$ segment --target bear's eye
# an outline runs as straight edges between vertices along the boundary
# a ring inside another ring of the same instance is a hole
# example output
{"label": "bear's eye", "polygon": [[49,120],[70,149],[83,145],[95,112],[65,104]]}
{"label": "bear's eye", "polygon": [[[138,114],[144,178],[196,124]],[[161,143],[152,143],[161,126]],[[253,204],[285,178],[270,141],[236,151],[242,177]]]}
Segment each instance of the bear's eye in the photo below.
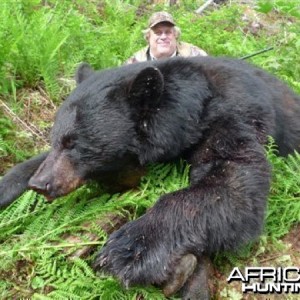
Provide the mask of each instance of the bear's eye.
{"label": "bear's eye", "polygon": [[73,149],[75,145],[75,141],[73,137],[69,136],[65,136],[62,140],[62,146],[64,149],[68,149],[69,150]]}

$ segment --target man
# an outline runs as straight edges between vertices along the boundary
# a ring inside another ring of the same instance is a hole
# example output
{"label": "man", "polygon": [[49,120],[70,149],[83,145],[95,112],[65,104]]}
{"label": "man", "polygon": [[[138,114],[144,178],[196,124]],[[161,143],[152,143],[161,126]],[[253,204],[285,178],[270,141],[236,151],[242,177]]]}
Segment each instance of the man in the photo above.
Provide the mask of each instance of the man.
{"label": "man", "polygon": [[155,12],[150,18],[148,23],[148,27],[143,33],[148,45],[142,49],[137,52],[124,63],[128,64],[150,60],[155,60],[177,56],[187,57],[192,56],[207,56],[207,53],[203,50],[191,44],[183,42],[179,42],[178,40],[180,36],[180,30],[176,25],[173,19],[172,15],[166,12]]}

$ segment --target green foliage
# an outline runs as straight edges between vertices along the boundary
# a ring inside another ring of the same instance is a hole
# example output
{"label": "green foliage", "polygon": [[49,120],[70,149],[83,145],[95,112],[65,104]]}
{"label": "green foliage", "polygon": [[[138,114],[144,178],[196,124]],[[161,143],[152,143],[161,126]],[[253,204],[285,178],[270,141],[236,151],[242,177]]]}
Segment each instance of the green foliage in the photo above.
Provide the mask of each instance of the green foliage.
{"label": "green foliage", "polygon": [[[19,291],[15,284],[27,286],[27,291],[33,299],[73,299],[132,299],[138,295],[144,295],[145,299],[164,299],[161,293],[153,288],[142,289],[134,288],[125,291],[116,280],[103,274],[95,274],[90,267],[90,263],[93,259],[95,252],[84,260],[79,258],[72,258],[71,254],[77,249],[87,246],[100,248],[105,243],[107,235],[102,229],[92,224],[98,220],[106,219],[108,214],[115,213],[130,219],[139,217],[147,208],[151,207],[162,194],[184,188],[188,185],[188,167],[185,163],[181,162],[177,164],[156,165],[149,166],[148,175],[144,177],[138,189],[122,194],[109,195],[105,193],[100,186],[92,185],[83,187],[69,195],[50,204],[45,202],[44,198],[32,191],[27,192],[9,207],[0,213],[0,239],[1,243],[0,260],[0,294],[9,298],[12,294],[24,295],[24,291]],[[266,237],[270,240],[279,238],[287,232],[292,224],[300,221],[299,177],[300,155],[296,153],[286,158],[276,157],[276,147],[272,141],[267,148],[268,157],[273,166],[273,179],[266,222],[265,234],[262,238],[261,243],[266,243]],[[224,265],[224,259],[232,265],[241,265],[243,260],[249,257],[253,252],[253,243],[241,249],[240,253],[225,253],[217,257],[216,264],[220,266]],[[89,241],[73,242],[68,237],[82,237],[86,230],[95,234],[99,237],[99,241],[93,242]],[[7,270],[14,269],[18,270],[18,265],[22,265],[23,270],[27,275],[25,282],[16,281],[17,274],[7,272]],[[82,225],[86,222],[90,223],[88,229]],[[255,250],[257,256],[262,252]]]}
{"label": "green foliage", "polygon": [[[86,61],[92,64],[95,68],[100,69],[122,64],[131,54],[145,44],[141,31],[145,28],[149,14],[154,10],[167,9],[161,6],[154,8],[145,4],[141,1],[105,1],[99,2],[93,1],[71,0],[59,1],[51,0],[43,4],[39,1],[16,0],[13,5],[6,1],[1,4],[0,16],[1,20],[0,29],[0,41],[3,41],[0,48],[0,93],[12,94],[12,86],[18,88],[43,86],[51,98],[58,103],[65,92],[59,79],[63,77],[71,78],[78,63]],[[186,0],[179,6],[167,8],[173,13],[182,31],[182,39],[200,46],[212,55],[240,57],[270,46],[276,47],[272,53],[263,54],[252,59],[256,63],[283,77],[285,76],[299,78],[299,68],[293,68],[299,61],[298,51],[300,46],[297,36],[299,29],[299,22],[290,22],[288,13],[299,5],[291,1],[259,1],[257,7],[258,11],[266,13],[281,8],[279,17],[283,19],[275,33],[263,28],[256,34],[252,34],[250,29],[251,19],[243,19],[244,8],[237,3],[222,6],[218,9],[207,9],[204,16],[196,15],[193,11],[201,2],[193,2]],[[270,6],[269,10],[263,8],[265,3]],[[290,10],[282,8],[291,6]]]}
{"label": "green foliage", "polygon": [[[249,60],[281,78],[300,93],[300,77],[299,6],[298,1],[260,0],[251,9],[265,25],[258,31],[253,33],[251,23],[257,19],[236,1],[230,1],[216,8],[212,5],[200,16],[193,11],[205,2],[185,0],[175,7],[152,6],[138,0],[129,1],[39,0],[17,0],[0,2],[0,95],[15,111],[20,112],[24,108],[17,94],[23,88],[37,89],[41,87],[58,106],[66,92],[61,82],[61,76],[69,80],[79,62],[87,61],[97,69],[120,65],[134,52],[145,45],[141,31],[145,28],[150,12],[166,9],[172,13],[182,31],[182,40],[198,45],[212,55],[238,57],[253,53],[266,47],[273,46],[274,50],[254,57]],[[143,297],[147,299],[165,299],[155,288],[132,288],[125,291],[116,280],[103,274],[94,274],[90,267],[95,251],[84,259],[72,259],[73,252],[88,245],[100,249],[107,237],[107,233],[96,224],[97,219],[106,220],[112,213],[129,220],[137,218],[153,205],[160,195],[188,186],[188,167],[183,163],[176,165],[158,165],[149,167],[149,173],[142,181],[138,189],[122,194],[110,195],[105,193],[101,187],[92,185],[83,187],[73,193],[50,204],[42,197],[33,192],[27,192],[8,208],[0,212],[0,299],[134,299]],[[299,176],[300,155],[296,153],[288,158],[277,157],[275,144],[271,142],[267,150],[268,157],[273,167],[273,176],[264,234],[259,243],[248,245],[238,253],[222,253],[216,260],[217,265],[224,264],[224,259],[235,265],[240,264],[251,255],[259,256],[270,242],[274,243],[287,232],[294,223],[300,221]],[[29,144],[20,138],[24,133],[17,132],[12,120],[0,115],[0,159],[7,159],[14,162],[25,159],[28,154]],[[92,242],[87,237],[88,232],[97,235],[100,240]],[[80,242],[67,238],[78,237]],[[83,225],[87,222],[91,225],[87,228]]]}
{"label": "green foliage", "polygon": [[[12,273],[8,276],[6,270],[14,268],[18,269],[18,265],[22,265],[23,272],[30,272],[25,279],[29,282],[18,282],[19,285],[28,285],[27,288],[33,299],[71,299],[107,299],[133,299],[138,294],[144,295],[145,299],[164,299],[160,291],[153,288],[145,289],[133,288],[125,292],[116,280],[102,274],[96,275],[92,270],[89,264],[93,258],[94,254],[85,260],[69,256],[74,251],[87,245],[93,247],[101,247],[107,238],[107,234],[99,227],[93,226],[93,222],[106,218],[113,213],[130,218],[137,218],[148,208],[152,206],[160,195],[186,187],[188,183],[188,167],[183,161],[175,165],[157,165],[149,166],[148,176],[144,177],[138,189],[122,194],[109,195],[104,193],[101,187],[93,185],[83,187],[69,195],[50,204],[45,202],[44,198],[32,191],[27,192],[9,207],[0,213],[0,239],[1,243],[0,258],[0,294],[8,298],[17,291],[15,276],[20,276]],[[85,229],[98,235],[100,241],[72,242],[66,238],[70,236],[74,237],[83,235]],[[83,222],[90,222],[89,229],[83,228]],[[1,284],[1,278],[6,279],[6,284]],[[43,296],[46,292],[47,297]]]}
{"label": "green foliage", "polygon": [[260,0],[258,1],[257,2],[257,10],[264,13],[268,13],[274,10],[285,13],[285,14],[296,17],[300,18],[300,6],[298,1],[294,0],[290,1],[282,0]]}
{"label": "green foliage", "polygon": [[30,152],[29,151],[25,149],[20,147],[15,146],[21,143],[22,143],[23,146],[31,143],[25,142],[26,138],[20,136],[15,130],[14,125],[10,119],[6,118],[0,116],[0,159],[3,158],[8,157],[13,155],[14,159],[12,160],[16,163],[22,161],[27,158]]}
{"label": "green foliage", "polygon": [[4,142],[4,139],[8,137],[11,133],[12,135],[12,125],[10,120],[5,118],[0,118],[0,126],[1,130],[0,141],[0,155],[2,156],[7,155],[10,149],[10,148],[9,144]]}
{"label": "green foliage", "polygon": [[299,189],[300,183],[300,154],[296,152],[292,155],[290,155],[286,158],[276,156],[276,149],[273,143],[270,143],[268,154],[269,159],[272,163],[273,169],[273,175],[266,221],[266,232],[269,237],[278,239],[288,232],[291,226],[300,220],[300,193]]}
{"label": "green foliage", "polygon": [[0,78],[4,78],[1,92],[10,91],[10,81],[16,81],[19,86],[30,86],[35,87],[42,83],[51,97],[55,99],[61,96],[61,89],[58,82],[60,76],[71,76],[77,63],[84,61],[94,62],[95,67],[102,68],[120,64],[124,58],[120,54],[125,50],[132,51],[126,42],[134,37],[134,33],[128,29],[134,21],[134,9],[120,4],[116,6],[103,4],[99,9],[94,2],[74,1],[47,1],[49,5],[42,5],[37,1],[17,0],[13,6],[7,1],[1,4],[0,16],[1,20],[0,29],[0,39],[7,42],[0,47]]}

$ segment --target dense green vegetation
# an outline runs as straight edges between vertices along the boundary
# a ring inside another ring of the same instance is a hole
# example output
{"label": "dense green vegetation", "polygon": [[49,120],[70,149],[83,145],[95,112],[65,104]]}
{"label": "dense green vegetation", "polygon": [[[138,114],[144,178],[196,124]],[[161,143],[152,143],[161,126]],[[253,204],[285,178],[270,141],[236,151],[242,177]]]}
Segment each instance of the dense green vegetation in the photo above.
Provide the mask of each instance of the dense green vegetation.
{"label": "dense green vegetation", "polygon": [[[17,162],[47,147],[47,136],[55,109],[73,87],[72,77],[76,66],[83,61],[87,61],[97,69],[120,65],[135,51],[144,45],[141,30],[145,28],[149,14],[155,11],[165,9],[172,13],[182,31],[182,40],[196,44],[214,56],[240,57],[271,46],[273,50],[249,59],[253,63],[262,67],[284,80],[300,94],[300,39],[300,13],[298,1],[262,0],[248,6],[232,1],[220,6],[211,6],[200,16],[194,12],[204,1],[181,0],[179,6],[150,5],[143,1],[100,1],[66,0],[62,1],[18,0],[13,1],[3,0],[0,6],[0,172]],[[101,219],[108,220],[112,213],[127,219],[136,218],[152,205],[160,194],[188,185],[188,167],[182,162],[177,165],[150,166],[148,174],[137,189],[124,194],[110,195],[101,193],[101,187],[95,186],[82,187],[77,191],[50,204],[33,192],[27,192],[8,208],[0,211],[0,299],[30,298],[35,299],[137,299],[164,299],[160,291],[153,288],[134,288],[124,291],[117,281],[102,274],[96,276],[89,266],[95,253],[91,253],[83,258],[73,258],[70,253],[89,244],[100,249],[108,234],[92,221]],[[267,152],[274,169],[274,178],[271,190],[265,232],[260,241],[238,254],[223,255],[216,262],[218,266],[233,261],[242,262],[252,256],[255,261],[282,237],[300,217],[300,156],[296,154],[285,159],[276,157],[276,147],[271,142]],[[99,241],[90,241],[87,232],[92,232],[99,236]],[[88,229],[83,225],[90,221]]]}

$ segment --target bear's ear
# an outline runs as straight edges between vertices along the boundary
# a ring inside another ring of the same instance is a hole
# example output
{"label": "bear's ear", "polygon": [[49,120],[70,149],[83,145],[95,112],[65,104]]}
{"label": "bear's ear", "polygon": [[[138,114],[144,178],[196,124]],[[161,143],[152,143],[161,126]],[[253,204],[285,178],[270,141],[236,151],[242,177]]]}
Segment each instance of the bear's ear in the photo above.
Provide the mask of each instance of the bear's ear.
{"label": "bear's ear", "polygon": [[159,100],[164,88],[164,79],[162,74],[158,68],[152,67],[147,67],[138,73],[138,74],[131,83],[129,87],[129,92],[128,97],[130,102],[134,104],[138,104],[139,103],[143,105],[147,104],[151,106],[156,104]]}
{"label": "bear's ear", "polygon": [[77,85],[79,84],[85,80],[93,74],[94,74],[94,71],[91,66],[87,63],[81,63],[77,69],[75,76],[75,78]]}

